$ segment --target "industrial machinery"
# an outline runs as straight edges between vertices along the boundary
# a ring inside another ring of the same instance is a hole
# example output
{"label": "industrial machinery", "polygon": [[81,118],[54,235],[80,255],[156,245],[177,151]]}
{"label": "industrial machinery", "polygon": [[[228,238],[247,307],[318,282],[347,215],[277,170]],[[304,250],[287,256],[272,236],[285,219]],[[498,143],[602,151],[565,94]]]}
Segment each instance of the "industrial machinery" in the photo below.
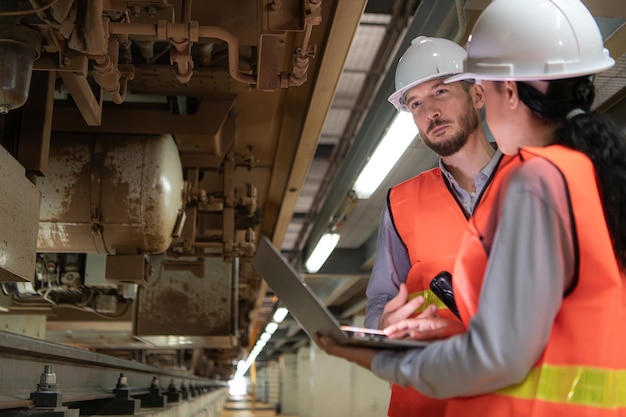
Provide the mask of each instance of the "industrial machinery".
{"label": "industrial machinery", "polygon": [[[250,344],[250,325],[264,297],[261,281],[249,265],[259,233],[272,235],[287,188],[287,173],[303,135],[312,144],[333,91],[324,92],[315,111],[309,109],[332,26],[346,25],[325,71],[339,72],[364,4],[362,0],[349,6],[359,13],[342,16],[337,1],[279,1],[205,2],[186,0],[93,1],[73,0],[8,0],[0,2],[0,112],[1,144],[0,310],[9,330],[24,317],[29,317],[23,333],[53,342],[125,358],[161,366],[164,362],[202,377],[227,381]],[[308,133],[302,127],[313,116],[318,126]]]}

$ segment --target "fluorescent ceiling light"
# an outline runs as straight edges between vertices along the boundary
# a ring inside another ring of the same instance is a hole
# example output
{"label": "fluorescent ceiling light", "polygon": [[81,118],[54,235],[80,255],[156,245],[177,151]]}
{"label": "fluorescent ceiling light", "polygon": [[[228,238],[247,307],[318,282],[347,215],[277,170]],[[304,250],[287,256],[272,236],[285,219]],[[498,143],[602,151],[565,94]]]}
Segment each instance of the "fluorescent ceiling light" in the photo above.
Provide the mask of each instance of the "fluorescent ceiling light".
{"label": "fluorescent ceiling light", "polygon": [[376,190],[414,139],[418,133],[417,128],[413,120],[412,114],[407,112],[398,112],[386,132],[376,149],[359,175],[353,187],[358,198],[363,199],[369,198]]}
{"label": "fluorescent ceiling light", "polygon": [[277,329],[279,324],[272,322],[266,325],[265,332],[266,332],[270,335],[272,335]]}
{"label": "fluorescent ceiling light", "polygon": [[323,265],[334,249],[339,241],[340,235],[336,233],[326,233],[321,237],[305,264],[307,271],[311,273],[316,273],[321,267]]}
{"label": "fluorescent ceiling light", "polygon": [[288,313],[288,312],[287,308],[283,307],[279,307],[275,312],[273,316],[273,321],[277,323],[281,323],[284,319]]}

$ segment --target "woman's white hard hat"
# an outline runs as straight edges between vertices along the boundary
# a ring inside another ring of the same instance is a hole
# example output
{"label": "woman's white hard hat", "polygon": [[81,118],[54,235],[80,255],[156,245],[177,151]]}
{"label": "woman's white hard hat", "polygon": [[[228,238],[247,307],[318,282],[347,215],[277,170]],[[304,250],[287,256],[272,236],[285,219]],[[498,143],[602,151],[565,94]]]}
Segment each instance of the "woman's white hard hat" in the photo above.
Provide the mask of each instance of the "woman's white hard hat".
{"label": "woman's white hard hat", "polygon": [[442,38],[420,36],[412,40],[411,45],[399,60],[396,70],[395,79],[395,85],[396,91],[387,99],[400,111],[409,111],[405,101],[405,95],[409,90],[418,85],[436,78],[442,78],[463,72],[463,62],[466,57],[466,51],[459,45],[452,41]]}
{"label": "woman's white hard hat", "polygon": [[452,82],[465,79],[491,80],[495,81],[510,80],[526,81],[533,80],[548,80],[570,78],[598,73],[611,67],[615,62],[609,55],[609,51],[604,47],[600,31],[592,15],[580,0],[493,0],[476,21],[467,45],[468,56],[464,64],[464,73],[450,78],[445,82]]}

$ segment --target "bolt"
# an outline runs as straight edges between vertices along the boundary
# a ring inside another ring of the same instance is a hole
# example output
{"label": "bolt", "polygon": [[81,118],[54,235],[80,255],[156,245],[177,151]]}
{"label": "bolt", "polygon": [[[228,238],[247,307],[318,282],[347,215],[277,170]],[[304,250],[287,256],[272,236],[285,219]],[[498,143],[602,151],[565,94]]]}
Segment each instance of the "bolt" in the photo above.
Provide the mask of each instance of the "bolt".
{"label": "bolt", "polygon": [[128,381],[126,376],[122,373],[120,373],[120,375],[118,379],[116,384],[116,388],[121,389],[119,388],[124,388],[128,387]]}
{"label": "bolt", "polygon": [[64,66],[68,66],[70,65],[72,61],[71,58],[70,58],[66,56],[67,57],[63,57],[62,62]]}
{"label": "bolt", "polygon": [[44,370],[40,377],[40,381],[37,385],[39,391],[53,391],[58,389],[56,382],[56,375],[53,371],[51,365],[45,365]]}
{"label": "bolt", "polygon": [[152,6],[148,6],[146,9],[147,12],[150,18],[154,18],[156,16],[157,12],[157,11],[156,7]]}
{"label": "bolt", "polygon": [[272,0],[270,3],[270,9],[274,11],[275,11],[279,10],[281,5],[281,1],[279,0]]}
{"label": "bolt", "polygon": [[137,17],[139,16],[141,12],[141,8],[139,6],[135,5],[134,5],[130,7],[130,11],[133,17]]}

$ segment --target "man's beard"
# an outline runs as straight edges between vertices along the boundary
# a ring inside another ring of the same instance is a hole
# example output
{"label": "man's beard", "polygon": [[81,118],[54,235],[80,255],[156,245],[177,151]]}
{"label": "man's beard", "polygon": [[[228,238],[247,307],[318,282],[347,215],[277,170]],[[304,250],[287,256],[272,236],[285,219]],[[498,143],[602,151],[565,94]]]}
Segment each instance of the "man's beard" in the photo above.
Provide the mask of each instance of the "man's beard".
{"label": "man's beard", "polygon": [[[452,155],[458,152],[468,142],[470,134],[478,129],[480,122],[479,117],[471,107],[466,109],[465,114],[460,118],[459,122],[460,126],[458,131],[448,138],[437,142],[432,141],[426,134],[419,133],[423,143],[439,155],[444,157]],[[429,131],[437,126],[451,123],[451,120],[436,119],[431,122],[428,128]]]}

